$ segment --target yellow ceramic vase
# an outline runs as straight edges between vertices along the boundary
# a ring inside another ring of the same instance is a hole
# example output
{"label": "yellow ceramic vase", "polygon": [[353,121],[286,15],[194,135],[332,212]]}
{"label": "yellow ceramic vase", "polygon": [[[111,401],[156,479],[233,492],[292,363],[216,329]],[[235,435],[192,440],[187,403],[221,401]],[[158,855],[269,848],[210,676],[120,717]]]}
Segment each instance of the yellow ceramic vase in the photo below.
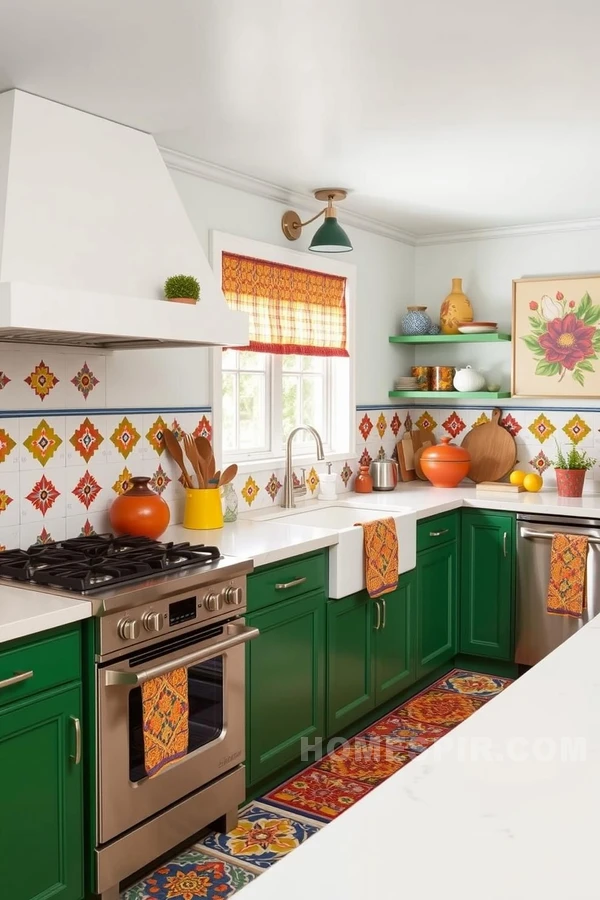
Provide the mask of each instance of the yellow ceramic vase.
{"label": "yellow ceramic vase", "polygon": [[452,289],[449,295],[445,299],[442,304],[440,312],[440,325],[442,334],[459,334],[458,325],[463,322],[473,322],[473,310],[469,300],[462,289],[462,278],[452,278]]}
{"label": "yellow ceramic vase", "polygon": [[221,491],[217,488],[211,489],[186,489],[186,499],[184,511],[183,526],[189,529],[206,530],[222,528],[224,523],[221,502]]}

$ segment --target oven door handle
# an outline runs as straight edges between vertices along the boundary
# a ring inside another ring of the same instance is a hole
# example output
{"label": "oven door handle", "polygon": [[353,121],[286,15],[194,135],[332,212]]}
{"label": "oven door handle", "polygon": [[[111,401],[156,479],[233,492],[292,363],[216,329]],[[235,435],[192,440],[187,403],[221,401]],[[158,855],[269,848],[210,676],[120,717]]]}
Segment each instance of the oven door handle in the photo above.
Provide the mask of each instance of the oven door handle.
{"label": "oven door handle", "polygon": [[235,635],[218,643],[205,648],[151,668],[137,672],[126,671],[108,668],[104,670],[105,686],[133,686],[140,685],[152,679],[166,674],[180,667],[188,667],[209,659],[237,646],[245,643],[259,636],[260,632],[257,628],[244,626]]}
{"label": "oven door handle", "polygon": [[[553,539],[556,534],[549,532],[539,532],[523,528],[521,531],[521,536],[525,538],[532,538]],[[600,544],[600,539],[598,538],[588,537],[588,544]],[[571,532],[564,532],[567,534],[578,534]]]}

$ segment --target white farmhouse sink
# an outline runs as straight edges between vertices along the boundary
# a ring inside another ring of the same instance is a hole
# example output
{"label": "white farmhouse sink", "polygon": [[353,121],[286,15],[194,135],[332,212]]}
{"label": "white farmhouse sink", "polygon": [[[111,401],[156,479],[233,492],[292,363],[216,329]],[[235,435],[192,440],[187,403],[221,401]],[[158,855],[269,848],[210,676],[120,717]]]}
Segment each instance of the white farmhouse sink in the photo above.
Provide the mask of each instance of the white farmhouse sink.
{"label": "white farmhouse sink", "polygon": [[271,520],[275,524],[279,522],[291,525],[302,525],[329,529],[338,532],[338,544],[329,548],[329,597],[338,599],[361,590],[365,587],[364,570],[364,550],[363,529],[355,523],[367,522],[386,516],[393,517],[396,523],[399,545],[399,573],[405,572],[414,568],[416,564],[416,513],[406,506],[387,511],[375,508],[336,505],[308,510],[298,510]]}

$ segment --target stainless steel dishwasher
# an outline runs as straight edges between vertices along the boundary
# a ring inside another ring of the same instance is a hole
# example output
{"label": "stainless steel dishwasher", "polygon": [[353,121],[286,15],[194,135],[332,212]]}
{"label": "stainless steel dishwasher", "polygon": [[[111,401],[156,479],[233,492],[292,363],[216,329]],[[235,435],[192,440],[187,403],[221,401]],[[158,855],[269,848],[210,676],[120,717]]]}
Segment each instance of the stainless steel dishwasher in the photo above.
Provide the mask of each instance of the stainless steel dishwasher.
{"label": "stainless steel dishwasher", "polygon": [[[600,612],[600,520],[566,517],[520,514],[517,517],[517,593],[515,661],[520,664],[534,665]],[[555,533],[584,534],[589,538],[589,546],[586,575],[586,607],[580,619],[549,614],[546,609],[552,539]]]}

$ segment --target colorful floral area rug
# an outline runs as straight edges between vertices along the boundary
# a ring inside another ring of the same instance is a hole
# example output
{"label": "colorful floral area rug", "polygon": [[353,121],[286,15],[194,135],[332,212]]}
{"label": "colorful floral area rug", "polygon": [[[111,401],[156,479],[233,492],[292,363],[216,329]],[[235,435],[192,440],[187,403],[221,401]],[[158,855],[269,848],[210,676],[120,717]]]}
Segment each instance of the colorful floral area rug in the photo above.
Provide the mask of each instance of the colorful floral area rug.
{"label": "colorful floral area rug", "polygon": [[240,813],[238,826],[227,834],[210,833],[197,844],[122,893],[121,900],[213,900],[227,898],[297,847],[448,732],[509,685],[510,679],[455,669],[311,766],[245,807]]}

